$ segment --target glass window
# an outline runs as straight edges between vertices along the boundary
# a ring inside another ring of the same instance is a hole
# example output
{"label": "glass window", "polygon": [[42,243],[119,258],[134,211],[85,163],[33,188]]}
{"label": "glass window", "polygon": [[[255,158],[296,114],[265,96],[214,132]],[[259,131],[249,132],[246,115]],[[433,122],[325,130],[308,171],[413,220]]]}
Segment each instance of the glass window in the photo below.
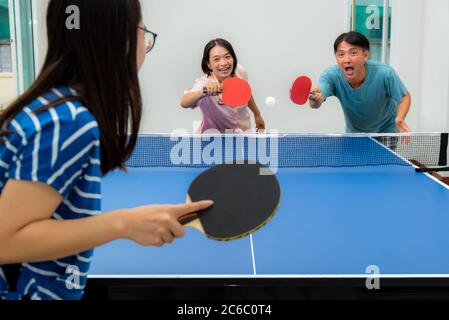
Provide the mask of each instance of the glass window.
{"label": "glass window", "polygon": [[8,0],[0,0],[0,113],[4,109],[7,104],[12,100],[15,95],[14,77],[12,73],[13,69],[12,65],[11,48],[11,40],[9,16]]}
{"label": "glass window", "polygon": [[[370,41],[370,47],[371,59],[387,63],[389,64],[391,31],[391,4],[393,0],[351,0],[351,30],[359,32],[365,35]],[[384,20],[385,16],[389,17],[385,20]]]}
{"label": "glass window", "polygon": [[19,71],[22,83],[19,83],[20,94],[27,89],[33,82],[35,78],[35,68],[33,38],[33,28],[32,7],[31,0],[13,0],[16,4],[15,19],[16,29],[21,31],[16,33],[16,42],[18,42],[18,55],[19,53],[18,59],[20,68]]}
{"label": "glass window", "polygon": [[34,58],[33,35],[32,0],[0,0],[0,111],[19,94],[23,93],[32,83],[35,77],[35,63]]}
{"label": "glass window", "polygon": [[0,73],[7,73],[5,72],[11,73],[12,71],[11,50],[10,41],[9,11],[8,8],[8,0],[0,0]]}

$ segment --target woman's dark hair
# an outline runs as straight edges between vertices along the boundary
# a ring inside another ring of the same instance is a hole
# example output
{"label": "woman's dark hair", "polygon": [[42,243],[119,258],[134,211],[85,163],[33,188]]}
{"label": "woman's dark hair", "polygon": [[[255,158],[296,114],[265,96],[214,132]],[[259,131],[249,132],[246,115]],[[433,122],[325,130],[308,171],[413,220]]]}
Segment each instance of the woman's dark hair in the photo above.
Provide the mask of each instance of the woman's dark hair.
{"label": "woman's dark hair", "polygon": [[335,41],[334,46],[334,53],[336,53],[338,49],[338,46],[344,41],[352,45],[360,47],[365,50],[368,51],[370,50],[370,44],[368,39],[362,34],[358,32],[352,31],[350,32],[341,34]]}
{"label": "woman's dark hair", "polygon": [[219,38],[218,38],[208,42],[204,49],[203,58],[202,57],[201,67],[204,73],[209,75],[211,74],[211,70],[209,69],[208,65],[210,58],[210,52],[215,46],[219,46],[225,48],[230,54],[233,58],[234,62],[232,74],[234,75],[238,62],[235,52],[231,44],[227,41],[223,39]]}
{"label": "woman's dark hair", "polygon": [[[1,134],[5,137],[7,127],[14,117],[27,105],[52,88],[61,85],[73,86],[79,92],[79,97],[67,97],[59,99],[35,111],[37,113],[67,101],[80,100],[88,109],[99,123],[101,146],[101,167],[103,175],[117,168],[125,169],[125,163],[135,147],[142,114],[142,102],[138,77],[138,70],[136,57],[138,26],[142,19],[140,0],[50,0],[47,12],[47,22],[48,50],[41,72],[30,88],[13,102],[0,116]],[[71,29],[66,26],[66,20],[70,16],[65,12],[69,6],[76,6],[79,10],[79,29]]]}

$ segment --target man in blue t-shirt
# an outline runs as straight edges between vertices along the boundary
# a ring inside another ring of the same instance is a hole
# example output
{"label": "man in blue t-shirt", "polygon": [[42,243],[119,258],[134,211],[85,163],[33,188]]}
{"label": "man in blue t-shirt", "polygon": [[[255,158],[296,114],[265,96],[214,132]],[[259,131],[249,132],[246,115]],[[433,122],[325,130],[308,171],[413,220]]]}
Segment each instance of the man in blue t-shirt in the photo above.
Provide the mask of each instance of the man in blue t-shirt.
{"label": "man in blue t-shirt", "polygon": [[334,50],[336,57],[337,65],[332,66],[323,72],[320,78],[318,87],[312,87],[311,92],[316,94],[310,96],[309,103],[312,108],[319,108],[328,97],[335,96],[339,99],[343,109],[346,122],[346,133],[383,133],[410,132],[409,128],[405,122],[405,118],[410,108],[411,96],[396,72],[388,65],[369,60],[369,51],[370,47],[369,40],[363,35],[357,32],[350,32],[339,35],[334,44]]}

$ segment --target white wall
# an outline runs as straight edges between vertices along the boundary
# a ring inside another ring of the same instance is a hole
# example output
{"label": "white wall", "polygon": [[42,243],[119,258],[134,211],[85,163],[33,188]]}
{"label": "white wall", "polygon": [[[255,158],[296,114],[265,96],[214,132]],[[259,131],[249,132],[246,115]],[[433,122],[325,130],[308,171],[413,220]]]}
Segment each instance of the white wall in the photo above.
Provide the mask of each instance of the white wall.
{"label": "white wall", "polygon": [[[283,132],[344,132],[344,120],[338,102],[332,97],[319,111],[294,106],[288,99],[288,88],[295,77],[301,74],[308,74],[317,82],[321,71],[334,62],[332,45],[337,35],[348,30],[348,0],[229,0],[224,3],[204,0],[143,0],[144,18],[148,27],[159,34],[156,47],[149,55],[141,73],[145,110],[142,132],[169,132],[176,128],[184,128],[192,132],[192,122],[200,119],[200,110],[182,110],[178,105],[182,92],[191,86],[195,78],[201,75],[200,62],[203,49],[207,41],[216,37],[224,37],[233,44],[241,64],[245,66],[249,74],[256,101],[269,127],[278,129]],[[407,120],[414,131],[448,131],[449,125],[449,0],[393,0],[391,63],[412,93],[412,107]],[[37,21],[39,37],[38,50],[42,60],[46,51],[45,28],[45,13],[47,0],[35,0],[39,4],[37,16],[43,21]],[[267,96],[277,97],[277,106],[266,107],[264,101]]]}
{"label": "white wall", "polygon": [[393,0],[391,65],[398,71],[412,94],[412,106],[408,121],[414,131],[428,132],[433,131],[447,131],[449,127],[449,17],[449,0]]}
{"label": "white wall", "polygon": [[436,131],[447,130],[448,126],[449,113],[448,111],[449,103],[447,89],[449,85],[449,0],[427,0],[423,13],[424,17],[424,23],[422,45],[423,50],[422,59],[422,78],[420,107],[421,107],[419,115],[421,119],[420,124],[423,129]]}
{"label": "white wall", "polygon": [[[225,2],[219,2],[200,0],[166,0],[164,1],[143,1],[145,22],[150,30],[156,31],[159,35],[155,49],[150,54],[142,71],[142,86],[146,110],[143,132],[168,132],[176,128],[184,128],[192,132],[192,122],[201,118],[199,110],[184,110],[179,107],[179,101],[184,91],[192,86],[195,79],[202,74],[200,64],[203,50],[206,43],[213,38],[222,37],[230,41],[233,45],[240,63],[247,69],[254,92],[254,96],[268,127],[278,129],[284,132],[322,132],[327,131],[344,132],[344,122],[342,113],[336,100],[329,102],[320,110],[313,110],[307,107],[297,107],[289,101],[289,87],[296,77],[302,74],[307,74],[317,81],[322,70],[334,62],[332,45],[336,37],[347,29],[348,13],[347,0],[277,0],[229,0]],[[276,97],[277,105],[271,108],[265,105],[265,99],[268,95]]]}

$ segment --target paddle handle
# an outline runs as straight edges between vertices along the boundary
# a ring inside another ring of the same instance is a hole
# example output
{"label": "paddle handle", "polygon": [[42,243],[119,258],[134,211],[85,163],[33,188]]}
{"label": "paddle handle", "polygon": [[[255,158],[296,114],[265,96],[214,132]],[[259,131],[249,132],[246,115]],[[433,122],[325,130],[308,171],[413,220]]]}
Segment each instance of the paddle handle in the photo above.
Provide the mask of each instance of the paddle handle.
{"label": "paddle handle", "polygon": [[[206,85],[205,87],[204,85],[202,91],[204,95],[207,95],[208,94],[207,89]],[[222,89],[220,88],[218,91],[218,93],[222,93]]]}
{"label": "paddle handle", "polygon": [[[185,215],[178,218],[178,222],[185,227],[190,227],[196,229],[204,234],[205,234],[205,232],[197,213],[190,213]],[[189,195],[187,195],[186,199],[186,203],[190,203],[192,202]]]}

